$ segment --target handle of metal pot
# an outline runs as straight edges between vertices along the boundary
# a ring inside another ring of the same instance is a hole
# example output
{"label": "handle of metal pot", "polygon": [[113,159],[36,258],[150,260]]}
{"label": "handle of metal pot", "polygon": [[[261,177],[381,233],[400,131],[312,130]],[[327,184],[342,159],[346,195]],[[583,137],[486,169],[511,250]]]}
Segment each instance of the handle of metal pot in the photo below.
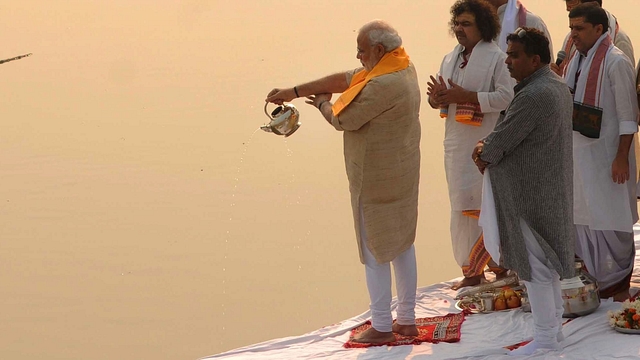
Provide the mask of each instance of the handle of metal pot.
{"label": "handle of metal pot", "polygon": [[266,102],[265,103],[264,110],[265,114],[269,119],[271,122],[272,118],[267,110],[268,104],[270,103]]}

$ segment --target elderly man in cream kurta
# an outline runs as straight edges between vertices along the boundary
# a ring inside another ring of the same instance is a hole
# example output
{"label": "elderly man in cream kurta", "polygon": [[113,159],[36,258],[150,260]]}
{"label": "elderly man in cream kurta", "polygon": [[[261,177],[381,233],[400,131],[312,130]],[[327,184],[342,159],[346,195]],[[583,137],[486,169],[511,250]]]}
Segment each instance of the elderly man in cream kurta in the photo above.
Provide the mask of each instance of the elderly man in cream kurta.
{"label": "elderly man in cream kurta", "polygon": [[[344,153],[360,259],[365,265],[366,280],[371,303],[372,326],[352,340],[364,343],[383,344],[395,341],[395,333],[407,336],[416,336],[415,311],[417,272],[414,244],[416,230],[420,160],[419,148],[421,129],[419,121],[420,93],[416,71],[403,47],[401,38],[391,26],[381,21],[372,21],[361,28],[357,37],[358,50],[357,57],[364,67],[335,74],[287,89],[273,89],[265,100],[279,104],[301,96],[308,97],[307,103],[317,107],[325,119],[337,130],[344,133]],[[398,295],[397,321],[393,323],[390,305],[392,300],[390,263],[393,263]],[[343,93],[333,106],[330,101],[332,93]]]}

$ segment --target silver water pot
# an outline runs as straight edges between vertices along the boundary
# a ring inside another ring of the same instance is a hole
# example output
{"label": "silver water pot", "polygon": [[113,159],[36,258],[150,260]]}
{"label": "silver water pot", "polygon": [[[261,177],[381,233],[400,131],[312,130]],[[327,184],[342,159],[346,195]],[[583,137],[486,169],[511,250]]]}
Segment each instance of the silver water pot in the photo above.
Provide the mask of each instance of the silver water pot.
{"label": "silver water pot", "polygon": [[563,304],[564,310],[563,317],[568,318],[573,318],[590,314],[596,310],[600,304],[599,287],[595,277],[588,273],[584,267],[584,261],[576,259],[575,266],[576,276],[572,278],[562,280],[561,283]]}
{"label": "silver water pot", "polygon": [[299,121],[299,111],[291,104],[284,104],[279,106],[270,113],[266,110],[269,103],[265,103],[264,111],[270,121],[269,123],[261,126],[260,128],[264,131],[287,137],[291,135],[299,128],[301,124]]}

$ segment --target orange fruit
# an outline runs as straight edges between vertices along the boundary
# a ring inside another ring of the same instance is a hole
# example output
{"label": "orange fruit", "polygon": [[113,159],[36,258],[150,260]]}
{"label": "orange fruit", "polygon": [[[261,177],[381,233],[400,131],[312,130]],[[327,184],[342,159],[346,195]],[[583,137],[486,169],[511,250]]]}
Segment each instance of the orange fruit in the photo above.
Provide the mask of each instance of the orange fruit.
{"label": "orange fruit", "polygon": [[520,298],[514,295],[508,298],[507,297],[506,303],[508,308],[516,308],[521,306],[521,302]]}
{"label": "orange fruit", "polygon": [[500,297],[496,299],[495,300],[494,305],[494,309],[497,310],[505,310],[507,307],[506,301],[504,298]]}

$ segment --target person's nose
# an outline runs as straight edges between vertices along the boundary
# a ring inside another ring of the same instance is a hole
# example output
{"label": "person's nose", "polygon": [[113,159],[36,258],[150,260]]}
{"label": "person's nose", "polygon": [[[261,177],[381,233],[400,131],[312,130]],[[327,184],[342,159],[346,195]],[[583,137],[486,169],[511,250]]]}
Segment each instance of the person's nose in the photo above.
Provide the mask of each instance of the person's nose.
{"label": "person's nose", "polygon": [[573,30],[573,28],[570,33],[570,37],[573,39],[577,38],[578,34],[577,30]]}

